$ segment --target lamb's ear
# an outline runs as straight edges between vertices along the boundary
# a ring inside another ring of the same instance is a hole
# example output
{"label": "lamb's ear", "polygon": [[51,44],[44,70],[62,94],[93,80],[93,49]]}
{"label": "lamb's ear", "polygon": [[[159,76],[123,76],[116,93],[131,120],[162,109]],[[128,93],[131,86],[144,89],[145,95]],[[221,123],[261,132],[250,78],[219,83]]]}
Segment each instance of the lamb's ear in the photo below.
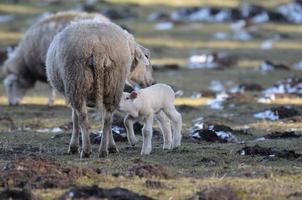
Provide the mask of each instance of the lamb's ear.
{"label": "lamb's ear", "polygon": [[135,99],[137,96],[138,95],[137,92],[133,91],[130,93],[130,99]]}

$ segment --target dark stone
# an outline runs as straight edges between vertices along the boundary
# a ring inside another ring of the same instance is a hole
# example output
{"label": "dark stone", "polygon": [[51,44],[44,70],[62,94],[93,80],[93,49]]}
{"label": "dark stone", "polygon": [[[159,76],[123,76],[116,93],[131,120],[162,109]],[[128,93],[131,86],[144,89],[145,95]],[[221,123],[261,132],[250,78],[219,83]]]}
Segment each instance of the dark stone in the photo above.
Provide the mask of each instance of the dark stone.
{"label": "dark stone", "polygon": [[95,198],[99,199],[116,200],[152,200],[152,198],[132,192],[127,189],[116,187],[117,188],[107,189],[99,188],[98,186],[94,185],[92,186],[88,186],[76,187],[70,190],[57,199],[59,200],[76,199],[86,199]]}
{"label": "dark stone", "polygon": [[256,83],[243,83],[239,85],[239,89],[243,89],[245,91],[250,91],[254,92],[255,91],[259,91],[263,90],[263,88],[260,84]]}
{"label": "dark stone", "polygon": [[0,199],[14,199],[31,200],[37,200],[38,198],[34,195],[33,194],[30,190],[24,189],[20,190],[16,189],[6,189],[2,191],[0,191]]}
{"label": "dark stone", "polygon": [[262,146],[256,145],[254,146],[247,146],[241,149],[238,153],[243,154],[243,151],[245,155],[249,155],[253,156],[257,155],[260,156],[267,156],[265,157],[271,156],[275,156],[279,158],[283,158],[289,160],[294,160],[298,158],[302,157],[302,154],[296,153],[295,151],[291,150],[274,150],[270,148],[260,147]]}
{"label": "dark stone", "polygon": [[299,115],[300,115],[300,113],[297,109],[287,106],[280,106],[276,107],[272,107],[271,110],[273,112],[280,117],[278,118],[281,119],[292,117]]}
{"label": "dark stone", "polygon": [[274,132],[270,134],[264,136],[264,138],[269,139],[279,139],[294,138],[298,138],[302,136],[300,135],[295,134],[295,132],[291,131],[287,131],[285,132]]}

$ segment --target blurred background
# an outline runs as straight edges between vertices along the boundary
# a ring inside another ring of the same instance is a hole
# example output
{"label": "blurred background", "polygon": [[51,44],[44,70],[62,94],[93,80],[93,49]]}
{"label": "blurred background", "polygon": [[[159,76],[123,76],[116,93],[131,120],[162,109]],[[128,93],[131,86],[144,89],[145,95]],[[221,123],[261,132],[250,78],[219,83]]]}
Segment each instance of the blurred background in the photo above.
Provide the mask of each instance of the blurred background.
{"label": "blurred background", "polygon": [[[105,1],[85,0],[0,0],[0,65],[17,44],[28,27],[41,17],[63,10],[73,10],[102,13],[132,33],[139,42],[151,50],[153,63],[155,70],[169,69],[170,73],[155,73],[156,77],[159,81],[169,83],[184,91],[186,96],[190,96],[201,90],[209,87],[213,76],[225,83],[230,79],[236,82],[243,80],[254,80],[256,75],[253,70],[247,77],[239,69],[247,70],[252,69],[266,70],[267,66],[258,67],[264,64],[282,64],[291,69],[301,70],[302,66],[301,60],[302,2],[298,0],[228,0],[224,1],[214,0],[173,0],[169,1],[155,0],[109,0]],[[294,73],[289,70],[281,70],[268,78],[262,75],[259,81],[265,86],[270,85],[279,79]],[[194,68],[207,68],[200,73],[188,71],[174,74],[176,69],[191,69]],[[208,68],[227,69],[224,73],[207,71]],[[185,80],[183,75],[191,77]],[[201,78],[204,74],[208,75]]]}

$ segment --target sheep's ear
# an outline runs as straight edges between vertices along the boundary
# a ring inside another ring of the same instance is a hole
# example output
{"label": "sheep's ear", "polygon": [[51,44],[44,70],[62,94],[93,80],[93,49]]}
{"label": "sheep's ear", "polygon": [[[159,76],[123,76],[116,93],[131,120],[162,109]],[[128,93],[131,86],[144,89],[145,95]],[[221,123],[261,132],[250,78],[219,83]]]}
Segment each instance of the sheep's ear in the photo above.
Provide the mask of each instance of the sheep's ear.
{"label": "sheep's ear", "polygon": [[130,93],[130,99],[135,99],[137,96],[138,95],[137,92],[133,91]]}
{"label": "sheep's ear", "polygon": [[142,61],[144,65],[150,65],[150,63],[146,56],[144,55],[142,55]]}
{"label": "sheep's ear", "polygon": [[140,47],[137,46],[135,49],[135,58],[138,62],[140,60],[142,61],[144,65],[150,65],[150,63],[147,57],[144,53],[140,48]]}

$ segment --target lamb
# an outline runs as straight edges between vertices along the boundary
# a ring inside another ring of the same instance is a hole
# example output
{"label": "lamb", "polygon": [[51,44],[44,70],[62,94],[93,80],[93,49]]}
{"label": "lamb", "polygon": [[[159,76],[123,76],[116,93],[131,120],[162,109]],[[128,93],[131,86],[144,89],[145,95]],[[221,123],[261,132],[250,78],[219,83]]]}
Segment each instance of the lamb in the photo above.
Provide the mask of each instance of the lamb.
{"label": "lamb", "polygon": [[[119,103],[126,80],[129,76],[131,70],[138,64],[146,66],[151,66],[143,51],[140,47],[134,40],[133,36],[118,26],[110,22],[106,23],[86,20],[81,22],[73,23],[67,27],[61,32],[55,36],[48,50],[46,62],[46,70],[49,81],[51,85],[64,95],[72,110],[73,129],[69,147],[69,153],[76,153],[79,146],[79,128],[81,129],[82,137],[82,141],[81,158],[89,157],[91,153],[91,146],[89,138],[87,112],[86,106],[88,102],[94,102],[100,114],[103,112],[103,117],[104,121],[102,141],[99,150],[99,157],[105,157],[110,152],[118,151],[111,132],[112,116]],[[153,82],[152,75],[143,74],[141,83],[149,85]],[[144,73],[150,73],[150,70],[145,70]]]}
{"label": "lamb", "polygon": [[[37,81],[47,82],[45,67],[45,63],[47,50],[54,36],[73,21],[89,19],[95,19],[101,21],[110,21],[109,19],[99,14],[90,14],[83,12],[77,12],[70,11],[66,12],[61,12],[51,16],[45,17],[34,24],[29,28],[11,56],[5,61],[3,69],[3,73],[5,77],[4,84],[8,99],[9,105],[17,105],[25,94],[26,90],[33,87]],[[50,88],[48,104],[53,104],[55,92]]]}
{"label": "lamb", "polygon": [[[181,145],[181,140],[182,118],[181,114],[177,111],[174,105],[175,94],[171,87],[165,84],[156,84],[149,87],[140,90],[136,92],[134,91],[130,93],[124,92],[121,100],[119,104],[119,110],[128,113],[124,119],[124,123],[126,128],[128,140],[131,145],[135,145],[137,141],[135,137],[133,128],[133,124],[138,121],[144,124],[143,129],[142,127],[143,143],[141,153],[143,155],[147,155],[151,153],[152,147],[151,143],[152,133],[152,127],[154,119],[156,120],[159,126],[164,137],[164,142],[163,149],[169,149],[177,147]],[[172,124],[173,133],[171,133],[171,125],[170,120]]]}

